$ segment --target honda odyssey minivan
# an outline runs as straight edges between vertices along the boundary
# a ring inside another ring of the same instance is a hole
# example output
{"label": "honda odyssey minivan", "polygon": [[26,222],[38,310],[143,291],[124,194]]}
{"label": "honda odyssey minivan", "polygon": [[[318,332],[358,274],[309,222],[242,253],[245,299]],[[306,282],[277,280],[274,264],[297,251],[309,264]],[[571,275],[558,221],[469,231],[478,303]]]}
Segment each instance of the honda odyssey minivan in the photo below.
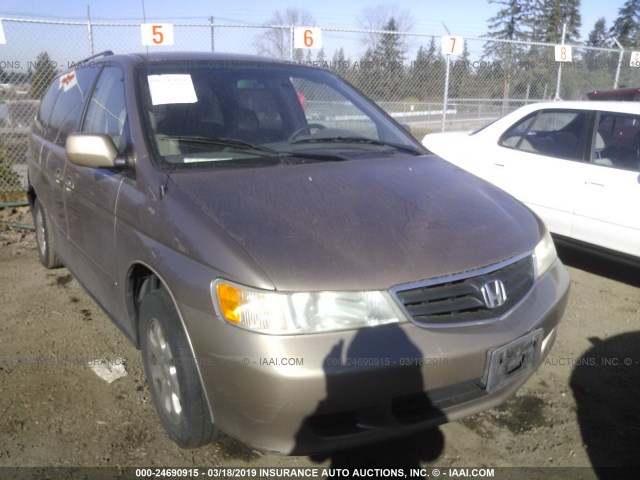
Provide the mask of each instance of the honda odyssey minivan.
{"label": "honda odyssey minivan", "polygon": [[33,211],[40,260],[47,269],[65,265],[130,341],[140,349],[155,409],[169,437],[183,448],[202,446],[224,432],[260,449],[293,455],[327,451],[411,433],[468,415],[503,403],[536,371],[551,348],[566,302],[569,279],[543,223],[531,211],[503,191],[434,156],[370,100],[329,71],[258,57],[201,53],[113,54],[105,52],[56,77],[42,99],[29,144],[29,197]]}

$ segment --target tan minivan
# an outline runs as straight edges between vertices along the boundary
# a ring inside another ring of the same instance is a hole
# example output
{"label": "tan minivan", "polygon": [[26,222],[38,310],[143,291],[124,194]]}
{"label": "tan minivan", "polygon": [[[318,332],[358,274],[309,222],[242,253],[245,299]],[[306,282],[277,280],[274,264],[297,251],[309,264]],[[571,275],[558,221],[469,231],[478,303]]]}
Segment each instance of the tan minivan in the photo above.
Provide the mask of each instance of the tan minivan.
{"label": "tan minivan", "polygon": [[335,450],[428,428],[501,404],[533,374],[550,350],[566,303],[569,279],[543,223],[529,209],[499,189],[434,156],[371,101],[331,72],[257,57],[203,53],[111,55],[109,51],[57,77],[43,97],[29,145],[29,196],[33,209],[40,260],[48,268],[65,265],[128,338],[140,348],[155,408],[169,436],[183,448],[210,443],[221,430],[259,449],[295,454]]}

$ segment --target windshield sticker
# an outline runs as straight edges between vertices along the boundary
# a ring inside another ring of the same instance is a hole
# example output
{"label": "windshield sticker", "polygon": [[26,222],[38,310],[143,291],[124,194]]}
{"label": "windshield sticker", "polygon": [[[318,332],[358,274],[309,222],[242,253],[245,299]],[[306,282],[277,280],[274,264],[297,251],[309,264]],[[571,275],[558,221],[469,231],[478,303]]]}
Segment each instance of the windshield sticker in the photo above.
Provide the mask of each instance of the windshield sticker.
{"label": "windshield sticker", "polygon": [[71,71],[65,75],[64,75],[59,78],[59,89],[62,88],[65,93],[72,88],[77,85],[77,77],[75,71]]}
{"label": "windshield sticker", "polygon": [[191,75],[187,74],[167,74],[165,75],[149,75],[148,80],[152,102],[153,105],[190,103],[195,103],[198,101],[192,80]]}

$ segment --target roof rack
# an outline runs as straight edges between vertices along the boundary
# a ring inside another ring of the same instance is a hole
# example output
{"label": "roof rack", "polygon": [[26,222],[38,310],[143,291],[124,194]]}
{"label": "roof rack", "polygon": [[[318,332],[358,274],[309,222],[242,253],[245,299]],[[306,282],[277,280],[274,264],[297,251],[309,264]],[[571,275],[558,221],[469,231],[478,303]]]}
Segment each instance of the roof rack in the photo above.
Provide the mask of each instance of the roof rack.
{"label": "roof rack", "polygon": [[106,50],[76,62],[76,65],[81,64],[99,57],[105,56],[109,56],[115,54],[110,50]]}

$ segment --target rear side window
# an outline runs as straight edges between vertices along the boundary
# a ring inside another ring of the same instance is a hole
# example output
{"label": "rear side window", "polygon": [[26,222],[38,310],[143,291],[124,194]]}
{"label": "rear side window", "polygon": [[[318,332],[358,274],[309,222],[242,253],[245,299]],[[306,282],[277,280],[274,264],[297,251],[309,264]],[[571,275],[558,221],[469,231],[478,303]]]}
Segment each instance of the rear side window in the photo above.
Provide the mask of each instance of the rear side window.
{"label": "rear side window", "polygon": [[124,84],[124,80],[123,71],[117,67],[106,67],[103,71],[97,83],[88,106],[82,132],[106,134],[112,139],[116,147],[119,148],[123,132],[126,119]]}
{"label": "rear side window", "polygon": [[640,171],[640,116],[618,113],[600,112],[598,116],[597,127],[594,137],[591,154],[591,162],[600,165],[613,167],[627,170]]}
{"label": "rear side window", "polygon": [[36,135],[43,136],[45,132],[47,124],[51,115],[59,91],[57,79],[54,83],[52,83],[41,100],[38,112],[34,125],[34,132]]}
{"label": "rear side window", "polygon": [[588,111],[544,110],[523,119],[508,130],[500,139],[500,145],[506,147],[537,154],[554,157],[575,160],[580,160],[584,135]]}
{"label": "rear side window", "polygon": [[46,139],[63,147],[68,134],[78,130],[85,102],[92,86],[97,76],[99,69],[92,66],[79,69],[73,70],[57,78],[52,87],[58,86],[58,95],[45,134]]}

